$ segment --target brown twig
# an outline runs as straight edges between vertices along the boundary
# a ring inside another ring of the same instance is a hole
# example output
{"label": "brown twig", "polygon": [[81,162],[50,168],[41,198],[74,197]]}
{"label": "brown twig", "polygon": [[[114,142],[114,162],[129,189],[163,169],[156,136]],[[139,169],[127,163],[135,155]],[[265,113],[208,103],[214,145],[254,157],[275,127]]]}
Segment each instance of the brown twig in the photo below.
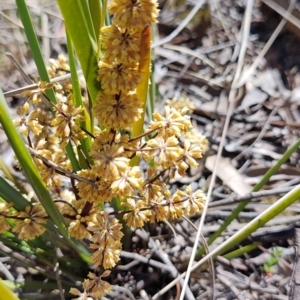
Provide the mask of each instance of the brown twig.
{"label": "brown twig", "polygon": [[27,146],[27,148],[31,154],[35,156],[36,158],[40,159],[47,165],[52,168],[60,174],[67,177],[72,178],[78,181],[87,183],[93,186],[96,186],[95,182],[88,180],[77,175],[58,166],[58,165],[51,161],[47,159],[41,155],[35,150]]}
{"label": "brown twig", "polygon": [[234,195],[222,200],[219,200],[212,202],[209,203],[209,208],[216,207],[233,204],[248,200],[254,200],[264,197],[277,196],[275,195],[285,194],[291,191],[293,187],[284,187],[286,188],[282,188],[273,190],[269,190],[257,192],[251,192],[241,196],[237,195]]}

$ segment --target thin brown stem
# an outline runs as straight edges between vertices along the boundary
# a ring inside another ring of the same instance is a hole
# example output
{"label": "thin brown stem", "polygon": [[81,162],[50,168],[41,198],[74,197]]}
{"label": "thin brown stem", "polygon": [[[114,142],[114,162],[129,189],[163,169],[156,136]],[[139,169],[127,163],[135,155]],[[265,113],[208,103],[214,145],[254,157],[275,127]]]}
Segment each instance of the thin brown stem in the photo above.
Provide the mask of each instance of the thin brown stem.
{"label": "thin brown stem", "polygon": [[87,183],[95,187],[96,185],[96,183],[87,179],[81,177],[77,175],[58,166],[58,165],[51,161],[47,159],[41,155],[35,150],[27,146],[29,152],[37,158],[42,160],[46,165],[52,168],[58,173],[62,175],[73,179],[78,181]]}

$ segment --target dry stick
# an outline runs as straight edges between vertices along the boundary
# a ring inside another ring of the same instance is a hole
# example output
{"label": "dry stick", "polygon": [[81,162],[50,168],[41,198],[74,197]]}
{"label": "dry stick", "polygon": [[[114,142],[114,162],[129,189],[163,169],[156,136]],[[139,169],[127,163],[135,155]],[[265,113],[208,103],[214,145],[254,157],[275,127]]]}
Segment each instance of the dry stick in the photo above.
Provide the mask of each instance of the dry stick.
{"label": "dry stick", "polygon": [[27,146],[27,148],[31,154],[37,158],[42,160],[45,164],[51,167],[60,173],[60,174],[70,178],[74,179],[78,181],[87,183],[93,186],[95,186],[97,185],[93,182],[77,175],[58,166],[58,165],[51,161],[47,159],[41,155],[35,150]]}
{"label": "dry stick", "polygon": [[[156,268],[172,273],[171,267],[167,265],[157,261],[141,255],[137,253],[133,253],[124,251],[121,251],[121,255],[119,256],[123,257],[138,261]],[[120,268],[119,266],[118,268]]]}
{"label": "dry stick", "polygon": [[224,265],[229,268],[233,268],[232,269],[246,272],[248,271],[248,267],[247,266],[243,264],[238,261],[230,261],[230,260],[225,258],[222,256],[218,256],[217,255],[216,260],[220,265]]}
{"label": "dry stick", "polygon": [[[212,291],[211,296],[212,294],[211,299],[214,300],[215,298],[215,271],[214,262],[212,258],[210,259],[209,260],[209,264],[211,268],[211,278],[210,282]],[[201,240],[202,244],[206,251],[206,253],[209,253],[209,250],[208,245],[203,235],[201,233]],[[183,216],[183,220],[184,219],[195,229],[196,233],[198,229],[197,228],[187,217]]]}
{"label": "dry stick", "polygon": [[10,272],[8,268],[1,262],[3,261],[0,261],[0,270],[4,275],[7,279],[8,280],[12,282],[16,282],[14,281],[16,280]]}
{"label": "dry stick", "polygon": [[196,14],[200,8],[201,8],[205,1],[206,0],[198,0],[198,2],[190,12],[187,16],[180,24],[171,34],[164,38],[156,42],[152,43],[151,48],[157,47],[169,42],[179,34],[187,25]]}
{"label": "dry stick", "polygon": [[[0,15],[7,20],[18,27],[24,29],[24,27],[17,22],[12,18],[11,18],[6,14],[1,11],[0,10]],[[42,32],[41,32],[38,30],[36,30],[36,34],[39,36],[43,36],[42,37],[46,36],[46,37],[54,39],[61,38],[65,37],[65,33],[64,35],[59,35],[47,34],[47,35]]]}
{"label": "dry stick", "polygon": [[[241,43],[239,41],[231,40],[230,41],[221,43],[219,44],[204,48],[205,49],[199,49],[199,53],[203,54],[207,54],[221,50],[225,48],[232,47],[237,45]],[[253,42],[254,41],[258,40],[258,35],[254,34],[249,37],[249,41]]]}
{"label": "dry stick", "polygon": [[[179,274],[178,270],[177,270],[170,260],[167,254],[163,251],[162,251],[151,237],[149,237],[149,243],[152,248],[156,254],[165,264],[170,266],[171,273],[170,273],[175,279],[177,283],[177,279],[179,275],[180,278]],[[187,296],[186,294],[187,299],[195,299],[193,294],[188,287],[187,292]],[[181,278],[180,283],[183,284],[183,280]],[[138,235],[138,232],[137,233]]]}
{"label": "dry stick", "polygon": [[284,188],[276,189],[257,192],[251,192],[241,196],[236,195],[220,200],[215,201],[209,203],[209,207],[215,207],[232,204],[238,203],[246,200],[262,198],[262,197],[273,196],[283,194],[290,192],[293,188],[294,187],[286,187]]}
{"label": "dry stick", "polygon": [[12,54],[13,53],[7,52],[5,52],[5,54],[10,60],[18,70],[19,71],[26,82],[28,84],[32,84],[32,80],[23,69],[17,61]]}
{"label": "dry stick", "polygon": [[[175,279],[179,274],[179,272],[178,271],[172,263],[166,253],[164,252],[160,249],[152,238],[151,239],[150,237],[149,242],[154,250],[156,254],[166,264],[171,266],[172,270],[171,276],[172,275]],[[195,298],[189,287],[186,290],[186,298],[191,300],[191,299],[195,300]],[[183,279],[182,279],[178,281],[181,283],[179,284],[183,285]]]}
{"label": "dry stick", "polygon": [[261,131],[255,140],[245,149],[242,152],[232,159],[232,161],[236,161],[238,160],[245,155],[247,151],[252,148],[255,144],[261,140],[265,134],[268,128],[267,128],[271,121],[271,118],[278,112],[279,108],[279,106],[276,106],[271,112],[271,113],[267,119],[267,121],[265,122],[263,127]]}
{"label": "dry stick", "polygon": [[300,20],[296,17],[290,14],[285,14],[288,12],[283,7],[279,5],[275,2],[271,0],[262,0],[262,2],[263,2],[279,14],[284,18],[286,19],[295,26],[299,29],[300,29]]}
{"label": "dry stick", "polygon": [[[5,93],[4,94],[5,97],[8,97],[20,94],[25,91],[30,90],[31,90],[35,89],[39,87],[37,83],[33,83],[35,84],[32,84],[25,86],[24,87],[9,91]],[[53,83],[65,80],[65,79],[69,79],[71,76],[71,74],[66,74],[64,75],[50,79],[50,82]],[[76,74],[80,75],[82,74],[82,70],[80,70],[76,72],[78,73]]]}
{"label": "dry stick", "polygon": [[250,29],[252,10],[253,4],[253,0],[249,0],[247,3],[244,21],[241,29],[243,32],[242,36],[242,40],[236,73],[233,81],[229,96],[229,108],[227,113],[221,140],[216,160],[214,167],[210,184],[208,191],[207,198],[200,221],[193,249],[189,263],[181,295],[180,300],[183,300],[185,296],[185,291],[187,287],[193,264],[197,250],[206,214],[208,209],[208,205],[212,192],[215,183],[218,163],[220,159],[222,153],[229,124],[232,115],[236,100],[236,84],[242,72],[242,68],[244,61]]}
{"label": "dry stick", "polygon": [[214,69],[217,69],[217,71],[220,71],[220,69],[218,65],[204,55],[198,52],[185,47],[174,45],[165,45],[164,48],[169,49],[183,53],[190,55],[199,59]]}
{"label": "dry stick", "polygon": [[236,297],[238,300],[242,300],[245,298],[241,298],[240,291],[236,288],[234,284],[224,276],[220,274],[217,274],[218,279],[225,285],[229,288]]}
{"label": "dry stick", "polygon": [[[257,283],[252,281],[250,277],[241,274],[238,276],[235,274],[231,272],[225,270],[220,267],[217,268],[218,273],[224,276],[228,279],[234,282],[237,287],[241,289],[247,289],[264,293],[274,294],[278,294],[279,290],[277,287],[269,286],[265,286],[263,287]],[[262,298],[257,298],[260,299]]]}
{"label": "dry stick", "polygon": [[[224,88],[225,85],[220,82],[220,77],[216,78],[211,78],[213,79],[203,76],[202,76],[195,72],[189,71],[187,71],[184,73],[193,77],[195,77],[208,84],[213,86],[214,85],[218,87],[220,87]],[[182,68],[177,66],[171,65],[167,66],[171,69],[178,71],[182,71]]]}
{"label": "dry stick", "polygon": [[[112,285],[112,289],[116,291],[117,292],[121,292],[126,295],[132,300],[136,300],[136,299],[132,293],[128,288],[125,288],[119,285]],[[124,297],[123,299],[125,298],[123,294],[122,296],[119,297],[122,299],[121,297],[123,296]],[[114,293],[110,292],[109,295]],[[102,299],[108,299],[106,298],[102,297],[104,298]],[[114,296],[113,294],[112,296]]]}
{"label": "dry stick", "polygon": [[279,34],[285,25],[288,19],[290,21],[291,16],[291,12],[294,10],[296,0],[291,0],[288,10],[284,12],[283,18],[273,33],[264,47],[248,70],[243,74],[239,80],[238,84],[237,82],[237,87],[240,87],[245,84],[246,81],[256,69],[261,61],[261,60],[265,55]]}
{"label": "dry stick", "polygon": [[59,266],[58,255],[60,254],[58,254],[60,250],[55,246],[54,251],[55,252],[54,259],[54,266],[55,264],[54,270],[58,287],[59,291],[60,298],[61,300],[65,300],[63,287],[62,284],[60,274],[61,274]]}

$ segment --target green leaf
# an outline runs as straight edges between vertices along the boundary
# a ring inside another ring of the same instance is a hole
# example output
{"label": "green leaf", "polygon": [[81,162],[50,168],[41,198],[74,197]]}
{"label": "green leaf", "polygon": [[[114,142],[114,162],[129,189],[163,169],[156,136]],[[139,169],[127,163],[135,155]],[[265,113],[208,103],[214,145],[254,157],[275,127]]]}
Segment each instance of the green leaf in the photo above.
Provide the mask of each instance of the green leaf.
{"label": "green leaf", "polygon": [[295,202],[300,199],[300,184],[294,188],[294,189],[284,196],[278,200],[263,212],[251,221],[243,228],[237,232],[232,236],[224,241],[221,245],[218,246],[210,252],[193,266],[191,270],[198,268],[205,263],[211,258],[215,258],[219,255],[221,255],[231,248],[236,246],[243,240],[248,237],[259,228],[261,227],[280,213]]}
{"label": "green leaf", "polygon": [[71,142],[69,142],[66,147],[66,149],[67,155],[70,160],[73,170],[73,171],[77,171],[81,170],[81,168],[77,160],[75,153],[71,144]]}
{"label": "green leaf", "polygon": [[76,0],[57,0],[60,9],[64,19],[66,28],[69,35],[81,66],[87,85],[88,90],[93,104],[95,103],[97,94],[101,89],[100,83],[97,80],[98,61],[97,60],[97,42],[91,19],[91,16],[86,1]]}
{"label": "green leaf", "polygon": [[[42,54],[34,28],[31,19],[25,0],[16,0],[16,2],[22,23],[24,27],[25,32],[31,51],[34,60],[41,80],[46,82],[50,82],[50,80],[44,61]],[[53,89],[50,89],[45,92],[48,98],[54,103],[56,103],[56,98]]]}
{"label": "green leaf", "polygon": [[241,257],[242,257],[246,254],[244,253],[248,253],[256,249],[261,244],[257,242],[255,242],[255,243],[238,248],[238,249],[224,255],[223,257],[230,260],[234,258]]}
{"label": "green leaf", "polygon": [[11,168],[8,167],[2,158],[1,156],[0,159],[0,168],[3,172],[5,178],[12,183],[21,194],[26,194],[27,192],[22,182],[21,184],[16,177],[11,173]]}
{"label": "green leaf", "polygon": [[97,54],[97,60],[99,60],[100,54],[100,49],[99,40],[100,30],[103,23],[103,19],[101,11],[104,12],[105,12],[105,10],[101,10],[101,6],[102,6],[101,0],[88,0],[88,4],[91,15],[91,19],[92,19],[94,31],[95,33],[96,41],[98,41]]}
{"label": "green leaf", "polygon": [[[76,67],[76,63],[72,43],[69,37],[68,32],[67,35],[67,44],[69,59],[70,68],[72,83],[73,97],[74,101],[74,105],[77,107],[83,107],[84,109],[83,115],[85,116],[85,121],[80,122],[80,126],[86,130],[91,132],[91,128],[90,117],[84,106],[82,99],[81,90],[77,71]],[[90,144],[90,136],[87,136],[87,137],[81,140],[80,139],[81,147],[81,148],[86,158],[90,157],[89,156]],[[88,168],[87,164],[84,159],[81,159],[81,156],[79,156],[81,168]],[[80,149],[78,149],[77,153],[81,154]]]}
{"label": "green leaf", "polygon": [[31,205],[29,201],[25,198],[22,195],[22,194],[9,184],[6,180],[1,177],[0,178],[0,197],[4,199],[7,202],[12,202],[14,203],[14,207],[19,211],[24,210],[27,205]]}
{"label": "green leaf", "polygon": [[[259,183],[258,183],[253,187],[252,192],[256,192],[260,190],[270,179],[289,158],[293,153],[299,149],[300,145],[300,139],[298,139],[290,148],[286,150],[286,151],[278,161],[268,170]],[[208,240],[208,245],[211,245],[215,239],[221,235],[221,234],[238,215],[247,205],[250,201],[244,201],[239,204],[225,220],[218,230],[216,232],[212,234]]]}
{"label": "green leaf", "polygon": [[239,244],[243,240],[251,235],[256,230],[261,227],[280,213],[285,209],[291,205],[296,201],[300,199],[300,184],[291,191],[278,200],[258,216],[247,224],[244,228],[240,230],[231,237],[224,242],[210,253],[214,257],[223,253],[227,250],[234,246]]}

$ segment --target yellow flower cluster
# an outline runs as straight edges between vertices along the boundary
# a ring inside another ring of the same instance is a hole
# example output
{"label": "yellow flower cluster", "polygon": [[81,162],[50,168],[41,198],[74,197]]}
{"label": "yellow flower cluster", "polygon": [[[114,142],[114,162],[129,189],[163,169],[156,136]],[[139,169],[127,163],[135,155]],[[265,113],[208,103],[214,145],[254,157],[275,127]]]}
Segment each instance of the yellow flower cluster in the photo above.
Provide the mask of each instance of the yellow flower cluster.
{"label": "yellow flower cluster", "polygon": [[141,35],[144,28],[155,22],[158,14],[157,3],[155,0],[133,0],[135,1],[113,0],[109,6],[109,13],[113,15],[112,24],[101,29],[100,40],[103,51],[103,55],[99,64],[98,80],[100,81],[103,91],[99,95],[94,109],[94,113],[100,124],[116,130],[129,128],[140,118],[143,111],[142,104],[136,94],[135,90],[141,79],[141,73],[139,69]]}

